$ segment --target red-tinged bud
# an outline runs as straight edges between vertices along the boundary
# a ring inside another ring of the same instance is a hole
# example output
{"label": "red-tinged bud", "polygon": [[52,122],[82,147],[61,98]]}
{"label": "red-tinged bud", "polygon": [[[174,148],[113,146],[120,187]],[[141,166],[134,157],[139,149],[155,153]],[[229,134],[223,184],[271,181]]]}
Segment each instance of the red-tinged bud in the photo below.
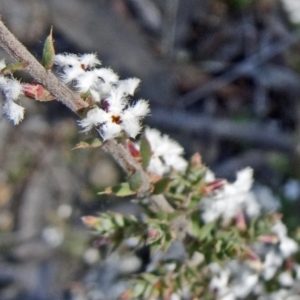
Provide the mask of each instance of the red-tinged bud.
{"label": "red-tinged bud", "polygon": [[259,256],[251,249],[249,248],[247,248],[246,253],[246,257],[251,260],[256,261],[256,260],[260,260]]}
{"label": "red-tinged bud", "polygon": [[265,235],[258,237],[259,241],[263,242],[264,243],[273,244],[277,244],[279,241],[278,237],[274,235],[270,234],[269,235]]}
{"label": "red-tinged bud", "polygon": [[133,143],[129,140],[128,139],[126,144],[127,148],[129,151],[132,157],[139,158],[141,157],[140,151],[138,150],[134,144],[135,143]]}
{"label": "red-tinged bud", "polygon": [[295,265],[295,261],[294,258],[290,257],[291,258],[288,258],[285,264],[285,268],[288,270],[293,270]]}
{"label": "red-tinged bud", "polygon": [[154,242],[158,240],[162,237],[162,232],[157,228],[149,228],[147,232],[147,242],[148,244],[152,244]]}
{"label": "red-tinged bud", "polygon": [[223,187],[226,182],[226,180],[222,179],[217,179],[212,182],[210,182],[206,184],[202,187],[202,191],[204,194],[208,194],[214,191]]}
{"label": "red-tinged bud", "polygon": [[202,162],[201,155],[198,153],[196,153],[192,156],[191,161],[191,167],[194,169],[198,169],[202,167]]}
{"label": "red-tinged bud", "polygon": [[244,213],[241,210],[236,217],[236,224],[237,228],[241,231],[246,231],[247,227],[247,226]]}
{"label": "red-tinged bud", "polygon": [[120,295],[119,299],[120,298],[122,300],[132,299],[132,292],[128,290],[124,292]]}
{"label": "red-tinged bud", "polygon": [[94,227],[98,225],[99,223],[99,218],[92,216],[84,216],[81,218],[84,224],[88,227]]}
{"label": "red-tinged bud", "polygon": [[40,101],[51,101],[55,99],[51,93],[41,85],[39,84],[22,84],[23,90],[24,95],[30,98]]}

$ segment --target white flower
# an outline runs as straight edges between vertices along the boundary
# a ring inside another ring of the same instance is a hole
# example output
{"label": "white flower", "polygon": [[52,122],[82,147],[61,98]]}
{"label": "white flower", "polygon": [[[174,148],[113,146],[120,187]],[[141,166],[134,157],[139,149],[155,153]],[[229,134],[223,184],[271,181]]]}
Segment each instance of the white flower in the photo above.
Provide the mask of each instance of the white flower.
{"label": "white flower", "polygon": [[299,250],[299,247],[297,243],[292,239],[288,237],[284,237],[280,239],[279,249],[281,253],[284,258],[288,258]]}
{"label": "white flower", "polygon": [[[233,183],[225,183],[223,187],[217,190],[215,194],[205,198],[201,200],[200,205],[202,212],[202,218],[205,223],[211,222],[216,220],[221,217],[226,224],[231,220],[238,215],[241,210],[245,212],[251,218],[259,215],[260,211],[260,207],[255,197],[250,191],[253,181],[253,177],[252,179],[253,172],[251,168],[247,168],[242,170],[237,173],[237,180]],[[211,174],[209,177],[212,179],[214,178]]]}
{"label": "white flower", "polygon": [[145,135],[150,144],[152,152],[151,158],[149,163],[148,170],[150,172],[161,176],[169,172],[173,169],[180,172],[184,172],[187,166],[187,162],[182,156],[184,151],[182,147],[174,140],[170,139],[168,135],[162,135],[158,130],[154,129],[146,128]]}
{"label": "white flower", "polygon": [[19,124],[22,121],[24,117],[24,113],[25,109],[21,106],[15,103],[14,101],[10,100],[6,100],[3,106],[3,108],[4,112],[11,121],[13,121],[14,125],[15,125]]}
{"label": "white flower", "polygon": [[141,130],[140,120],[149,113],[149,104],[144,100],[140,100],[130,107],[127,98],[123,97],[117,89],[113,89],[109,98],[106,99],[103,103],[103,109],[98,107],[93,109],[88,112],[86,118],[79,122],[80,126],[84,129],[85,133],[95,126],[97,127],[103,139],[106,140],[118,137],[123,131],[130,137],[135,138],[136,136]]}
{"label": "white flower", "polygon": [[274,249],[267,253],[265,260],[263,264],[263,268],[262,273],[265,280],[269,280],[274,277],[278,269],[283,263],[283,257]]}
{"label": "white flower", "polygon": [[277,221],[275,225],[272,228],[272,232],[276,234],[278,234],[277,235],[279,239],[279,249],[281,253],[281,254],[285,259],[289,257],[293,254],[297,252],[299,248],[298,244],[292,239],[287,236],[287,229],[285,225],[280,221]]}
{"label": "white flower", "polygon": [[293,277],[292,277],[291,273],[286,271],[287,272],[282,272],[278,277],[278,282],[279,282],[281,286],[289,287],[293,285],[294,281]]}
{"label": "white flower", "polygon": [[259,280],[259,275],[257,274],[251,274],[245,270],[244,270],[237,275],[239,275],[237,279],[239,280],[236,283],[231,286],[231,289],[234,295],[240,299],[244,299],[245,298],[253,291]]}

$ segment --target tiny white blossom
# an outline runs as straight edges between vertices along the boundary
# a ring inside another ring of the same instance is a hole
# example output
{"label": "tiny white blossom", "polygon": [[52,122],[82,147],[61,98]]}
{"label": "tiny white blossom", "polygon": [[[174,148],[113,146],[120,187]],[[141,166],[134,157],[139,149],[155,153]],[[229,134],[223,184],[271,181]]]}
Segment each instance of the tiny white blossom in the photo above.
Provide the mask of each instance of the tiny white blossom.
{"label": "tiny white blossom", "polygon": [[286,226],[281,222],[283,221],[278,221],[273,225],[272,230],[272,232],[276,234],[278,234],[277,235],[279,239],[279,249],[281,253],[281,254],[285,259],[289,257],[293,254],[297,252],[299,248],[298,244],[292,239],[287,236],[287,230]]}
{"label": "tiny white blossom", "polygon": [[286,271],[286,272],[281,273],[278,277],[278,282],[279,282],[281,286],[289,287],[293,285],[294,281],[293,277],[292,277],[291,273]]}
{"label": "tiny white blossom", "polygon": [[169,172],[173,169],[180,172],[184,172],[187,166],[187,162],[182,156],[184,151],[182,147],[174,140],[170,139],[168,135],[162,135],[158,130],[154,129],[146,128],[145,135],[150,144],[152,152],[151,158],[148,167],[148,171],[161,176]]}
{"label": "tiny white blossom", "polygon": [[23,119],[24,117],[24,113],[25,109],[21,106],[15,103],[14,101],[10,100],[6,100],[3,106],[3,110],[4,112],[11,121],[13,121],[14,125],[16,125],[20,123]]}
{"label": "tiny white blossom", "polygon": [[281,253],[284,258],[288,258],[299,250],[299,246],[298,245],[294,240],[288,237],[284,237],[280,239],[280,242],[279,249]]}
{"label": "tiny white blossom", "polygon": [[[245,212],[248,216],[252,218],[258,216],[260,212],[260,207],[256,199],[253,194],[250,190],[252,186],[253,180],[252,176],[253,172],[251,168],[247,168],[242,170],[237,173],[237,178],[235,182],[231,183],[226,182],[222,188],[218,189],[214,195],[201,199],[200,205],[202,218],[205,223],[214,221],[218,219],[218,218],[222,218],[224,223],[227,224],[231,220],[238,215],[241,210]],[[209,177],[213,178],[212,176]]]}
{"label": "tiny white blossom", "polygon": [[87,53],[89,54],[83,54],[79,56],[79,60],[82,65],[83,65],[85,69],[95,67],[97,65],[101,65],[101,63],[98,59],[96,54],[92,53]]}
{"label": "tiny white blossom", "polygon": [[278,269],[283,263],[283,258],[276,250],[272,250],[268,252],[265,258],[265,260],[263,264],[263,270],[262,274],[265,280],[269,280],[274,277]]}
{"label": "tiny white blossom", "polygon": [[132,108],[136,105],[138,105],[139,102],[131,106],[127,107],[128,103],[126,98],[120,97],[117,90],[113,90],[110,97],[105,100],[105,109],[97,108],[92,109],[88,112],[86,118],[79,122],[80,126],[84,129],[82,130],[86,132],[95,126],[100,128],[98,129],[102,136],[103,140],[106,140],[114,138],[120,135],[123,131],[131,137],[135,138],[137,134],[141,131],[141,126],[140,122],[141,118],[145,116],[149,111],[149,109],[145,109],[145,105],[137,106],[142,108],[140,112],[136,109]]}

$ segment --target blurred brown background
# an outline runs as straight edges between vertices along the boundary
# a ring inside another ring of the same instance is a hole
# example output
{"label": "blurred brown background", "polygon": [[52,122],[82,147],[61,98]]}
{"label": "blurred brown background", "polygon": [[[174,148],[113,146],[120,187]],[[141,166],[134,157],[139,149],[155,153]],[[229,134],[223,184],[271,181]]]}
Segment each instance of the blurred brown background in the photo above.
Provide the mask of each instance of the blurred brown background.
{"label": "blurred brown background", "polygon": [[[66,0],[37,0],[0,0],[0,11],[3,20],[11,31],[40,59],[44,41],[53,24],[56,51],[77,53],[96,52],[104,66],[110,66],[123,78],[136,76],[142,80],[137,96],[150,100],[152,114],[147,118],[146,123],[161,130],[180,142],[185,147],[187,158],[195,152],[200,152],[204,162],[214,170],[218,176],[233,179],[235,171],[247,166],[254,167],[257,183],[254,189],[261,201],[277,207],[281,206],[289,226],[293,229],[299,225],[300,172],[299,149],[300,127],[299,108],[300,86],[300,42],[297,9],[286,4],[292,1],[262,0],[258,1],[244,0]],[[94,214],[109,207],[127,213],[137,213],[136,207],[124,201],[102,198],[95,195],[100,188],[114,184],[124,176],[108,156],[99,150],[71,150],[84,136],[78,133],[76,118],[59,103],[40,104],[24,98],[21,103],[26,107],[26,119],[16,128],[3,117],[0,125],[0,299],[50,300],[55,299],[116,299],[124,284],[116,279],[132,271],[124,262],[134,258],[129,256],[125,259],[119,256],[99,266],[99,257],[107,257],[106,252],[91,237],[81,224],[80,217],[86,214]],[[23,82],[32,80],[20,72]],[[10,59],[2,51],[1,56]]]}

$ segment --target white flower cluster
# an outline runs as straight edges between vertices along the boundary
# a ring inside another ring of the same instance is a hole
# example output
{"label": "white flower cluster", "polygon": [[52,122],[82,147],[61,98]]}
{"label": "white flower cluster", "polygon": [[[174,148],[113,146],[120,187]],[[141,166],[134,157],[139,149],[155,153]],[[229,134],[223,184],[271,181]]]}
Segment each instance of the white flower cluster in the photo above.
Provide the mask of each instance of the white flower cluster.
{"label": "white flower cluster", "polygon": [[[25,109],[21,106],[14,102],[19,98],[22,93],[22,86],[20,82],[12,77],[10,78],[0,75],[0,89],[4,98],[3,109],[3,111],[8,118],[16,125],[20,123],[23,119],[24,117],[24,113]],[[0,60],[0,71],[6,67],[6,64],[4,60]]]}
{"label": "white flower cluster", "polygon": [[94,127],[96,127],[104,140],[115,138],[125,133],[130,137],[134,138],[141,132],[141,119],[145,117],[150,111],[148,102],[144,100],[140,100],[130,104],[129,96],[133,96],[135,91],[141,81],[136,78],[130,78],[126,80],[119,80],[118,75],[113,72],[110,68],[99,68],[100,63],[95,54],[85,54],[80,56],[72,54],[59,54],[55,56],[55,63],[59,69],[59,76],[63,83],[68,84],[95,104],[93,109],[89,110],[85,118],[79,123],[85,133]]}
{"label": "white flower cluster", "polygon": [[[273,226],[269,235],[261,236],[258,241],[249,247],[249,259],[243,261],[231,260],[223,268],[216,263],[211,264],[210,268],[213,275],[209,287],[216,294],[216,299],[223,300],[231,300],[248,299],[249,295],[261,300],[280,300],[289,299],[288,296],[297,294],[294,289],[300,286],[300,266],[292,261],[288,269],[284,269],[287,261],[291,260],[291,256],[299,250],[299,246],[294,240],[287,236],[287,227],[278,219]],[[200,203],[201,217],[205,223],[214,221],[220,219],[224,225],[228,225],[233,219],[237,222],[239,214],[244,214],[251,219],[259,216],[262,212],[260,205],[251,191],[253,179],[253,172],[250,167],[238,172],[236,181],[232,183],[226,182],[210,193],[206,198],[202,199]],[[265,283],[276,278],[281,289],[272,294],[268,294],[265,290]],[[218,183],[212,172],[208,170],[207,175],[205,179],[208,184]]]}
{"label": "white flower cluster", "polygon": [[[233,183],[224,182],[224,185],[213,193],[202,199],[200,203],[200,207],[202,219],[206,223],[214,221],[220,218],[226,224],[227,224],[240,213],[244,213],[251,218],[258,216],[260,212],[260,206],[257,201],[251,190],[253,182],[253,171],[251,168],[247,168],[237,173],[237,180]],[[206,179],[207,183],[211,183],[215,181],[214,174],[210,171],[209,171]]]}
{"label": "white flower cluster", "polygon": [[175,140],[170,139],[168,135],[162,135],[158,130],[154,129],[146,128],[145,131],[145,136],[149,142],[152,152],[150,161],[147,170],[151,173],[156,174],[160,176],[164,175],[168,173],[173,169],[180,172],[184,172],[187,167],[187,161],[182,157],[184,150]]}
{"label": "white flower cluster", "polygon": [[[298,249],[297,243],[286,235],[287,234],[285,225],[279,220],[273,227],[272,231],[275,235],[269,241],[261,242],[253,246],[251,258],[242,262],[235,260],[229,261],[223,268],[216,263],[212,263],[210,267],[213,277],[210,282],[209,288],[214,292],[219,300],[229,300],[248,299],[249,295],[255,296],[255,299],[266,300],[284,300],[296,295],[300,292],[300,266],[292,261],[289,267],[284,269],[285,264]],[[265,289],[265,284],[272,279],[275,279],[280,287],[276,292],[268,293]],[[254,252],[256,249],[259,255]]]}

